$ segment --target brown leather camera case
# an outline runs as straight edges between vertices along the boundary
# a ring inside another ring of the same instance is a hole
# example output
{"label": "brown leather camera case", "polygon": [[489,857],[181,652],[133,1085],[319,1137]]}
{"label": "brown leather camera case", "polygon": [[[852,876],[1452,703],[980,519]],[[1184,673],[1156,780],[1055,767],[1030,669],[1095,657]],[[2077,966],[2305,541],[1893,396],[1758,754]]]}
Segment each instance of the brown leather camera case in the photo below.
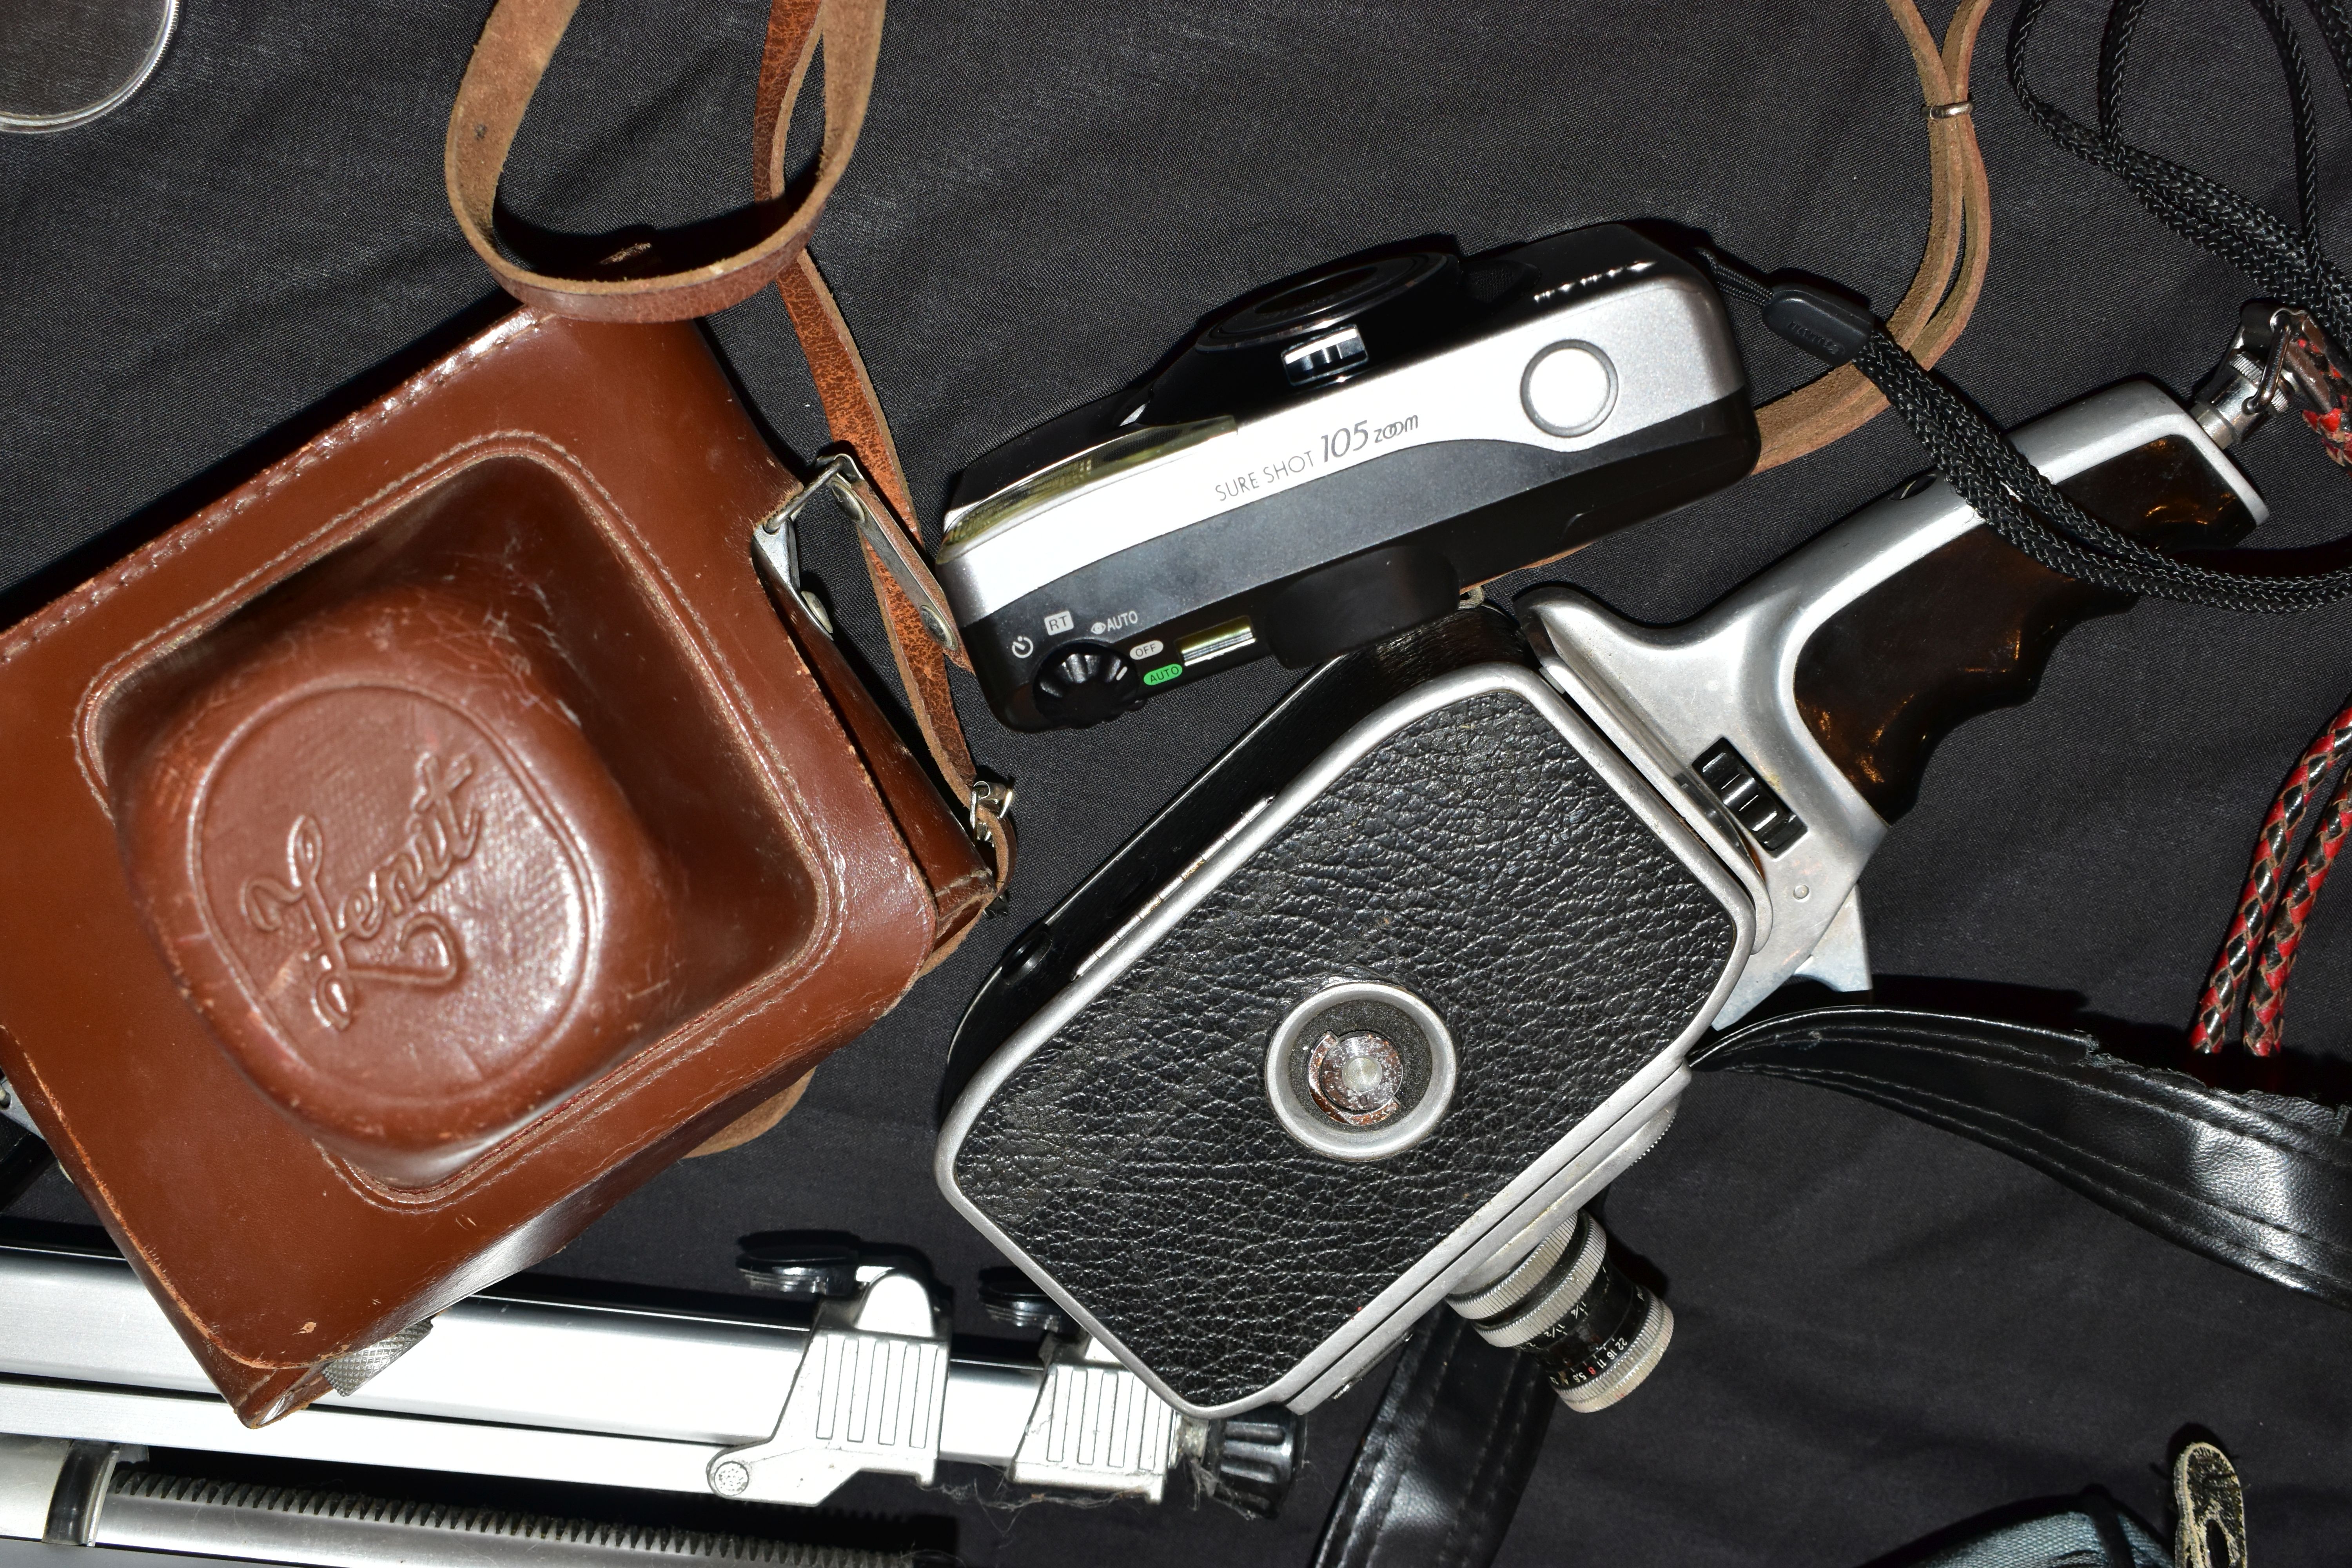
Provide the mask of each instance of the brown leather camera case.
{"label": "brown leather camera case", "polygon": [[522,310],[0,639],[0,1068],[210,1374],[249,1424],[270,1421],[324,1392],[321,1363],[382,1340],[559,1247],[623,1194],[788,1085],[882,1014],[992,896],[994,879],[940,794],[803,605],[764,590],[750,557],[751,531],[794,492],[693,326],[585,324]]}

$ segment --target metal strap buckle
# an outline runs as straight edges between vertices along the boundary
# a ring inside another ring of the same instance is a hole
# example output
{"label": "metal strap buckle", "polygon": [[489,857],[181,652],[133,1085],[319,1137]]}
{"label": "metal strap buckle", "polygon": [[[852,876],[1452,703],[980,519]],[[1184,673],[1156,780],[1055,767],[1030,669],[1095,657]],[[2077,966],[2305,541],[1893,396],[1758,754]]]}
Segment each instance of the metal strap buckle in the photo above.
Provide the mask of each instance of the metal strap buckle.
{"label": "metal strap buckle", "polygon": [[846,510],[860,538],[873,550],[897,585],[914,606],[925,632],[951,658],[961,660],[964,655],[952,613],[939,595],[927,572],[909,553],[906,535],[893,521],[880,515],[866,498],[866,478],[850,454],[837,451],[824,459],[806,487],[762,521],[755,534],[755,544],[789,589],[808,604],[810,597],[799,585],[800,558],[794,534],[801,514],[819,500]]}
{"label": "metal strap buckle", "polygon": [[814,489],[813,485],[799,491],[761,521],[752,531],[754,558],[786,594],[800,604],[829,638],[835,634],[832,619],[819,595],[803,584],[795,522]]}
{"label": "metal strap buckle", "polygon": [[1015,798],[1015,791],[1011,784],[977,776],[971,784],[968,805],[970,830],[973,838],[984,846],[992,841],[995,830],[992,824],[1008,818]]}

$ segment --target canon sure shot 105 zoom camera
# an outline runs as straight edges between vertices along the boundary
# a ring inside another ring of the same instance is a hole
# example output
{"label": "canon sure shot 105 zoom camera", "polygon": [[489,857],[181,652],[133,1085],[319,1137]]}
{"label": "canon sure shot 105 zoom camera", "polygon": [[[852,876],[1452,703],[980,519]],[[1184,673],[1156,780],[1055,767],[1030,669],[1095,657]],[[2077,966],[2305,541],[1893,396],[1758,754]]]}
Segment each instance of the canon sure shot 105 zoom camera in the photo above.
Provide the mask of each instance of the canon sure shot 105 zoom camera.
{"label": "canon sure shot 105 zoom camera", "polygon": [[1452,612],[1464,587],[1558,556],[1611,531],[1711,493],[1749,471],[1759,447],[1744,373],[1718,295],[1699,268],[1627,227],[1602,225],[1472,258],[1421,248],[1346,262],[1234,305],[1205,326],[1148,383],[1073,411],[970,465],[952,496],[936,568],[992,709],[1006,724],[1026,731],[1091,724],[1140,705],[1150,694],[1266,653],[1300,668]]}
{"label": "canon sure shot 105 zoom camera", "polygon": [[[1688,623],[1641,626],[1566,586],[1456,614],[1318,669],[1007,953],[965,1017],[951,1059],[936,1171],[949,1200],[1095,1338],[1181,1412],[1207,1418],[1279,1402],[1304,1412],[1358,1377],[1440,1302],[1541,1362],[1571,1408],[1596,1409],[1629,1391],[1665,1349],[1672,1315],[1623,1270],[1581,1206],[1664,1134],[1686,1083],[1693,1047],[1801,976],[1848,994],[1871,984],[1856,885],[1871,853],[1911,803],[1929,750],[1959,720],[2030,697],[2043,659],[2068,626],[2130,601],[2042,569],[1992,534],[1947,483],[1918,480],[1826,531]],[[2163,546],[2231,543],[2263,517],[2262,501],[2192,416],[2151,383],[2131,382],[2072,405],[2017,432],[2016,444],[2054,483],[2104,520]]]}

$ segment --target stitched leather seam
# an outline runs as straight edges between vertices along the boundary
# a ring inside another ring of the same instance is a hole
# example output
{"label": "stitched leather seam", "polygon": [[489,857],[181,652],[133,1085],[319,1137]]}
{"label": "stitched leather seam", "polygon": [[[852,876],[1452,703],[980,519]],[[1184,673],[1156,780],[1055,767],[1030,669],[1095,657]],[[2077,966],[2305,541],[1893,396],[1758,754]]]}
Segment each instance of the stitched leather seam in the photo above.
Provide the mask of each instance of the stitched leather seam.
{"label": "stitched leather seam", "polygon": [[[1997,1026],[2001,1034],[2063,1044],[2075,1054],[2065,1060],[2039,1057],[2020,1043],[1999,1058],[1987,1058],[1950,1046],[1951,1031],[1934,1028],[1937,1016],[1913,1013],[1893,1017],[1881,1009],[1868,1029],[1828,1021],[1808,1023],[1803,1039],[1779,1020],[1735,1033],[1693,1057],[1694,1069],[1780,1073],[1771,1053],[1853,1045],[1877,1045],[1937,1054],[2047,1080],[2059,1079],[2121,1103],[2204,1118],[2216,1110],[2236,1118],[2221,1131],[2295,1155],[2321,1160],[2352,1176],[2352,1139],[2291,1123],[2224,1090],[2206,1090],[2193,1079],[2175,1084],[2167,1073],[2105,1055],[2095,1037],[2005,1023]],[[2131,1077],[2148,1096],[2142,1100],[2074,1073],[2074,1068],[2103,1067]],[[1803,1070],[1866,1073],[1866,1068],[1837,1068]],[[1743,1066],[1752,1055],[1766,1065]]]}
{"label": "stitched leather seam", "polygon": [[[1539,1433],[1551,1418],[1552,1388],[1532,1362],[1523,1358],[1514,1367],[1505,1393],[1505,1408],[1510,1412],[1510,1421],[1492,1433],[1476,1473],[1486,1479],[1466,1516],[1471,1531],[1468,1546],[1484,1549],[1483,1559],[1475,1552],[1465,1552],[1465,1559],[1490,1563],[1510,1517],[1499,1497],[1510,1480],[1492,1463],[1493,1455],[1517,1453],[1530,1433]],[[1524,1489],[1528,1465],[1515,1464],[1517,1487]],[[1517,1509],[1517,1491],[1508,1499],[1508,1510]]]}
{"label": "stitched leather seam", "polygon": [[[554,1107],[530,1121],[437,1185],[404,1190],[386,1186],[330,1152],[327,1157],[363,1197],[392,1212],[433,1213],[446,1208],[500,1179],[511,1166],[573,1124],[599,1114],[617,1096],[636,1093],[722,1045],[738,1031],[795,995],[819,971],[814,964],[796,974],[779,990],[755,1002],[742,1000],[760,982],[735,993],[736,1006],[717,1006],[673,1026],[670,1034],[707,1028],[699,1041],[665,1048],[649,1047],[613,1067]],[[771,1060],[751,1075],[700,1096],[702,1109],[730,1097],[775,1066]],[[854,1016],[846,1007],[817,1019],[809,1036],[816,1037]],[[616,1152],[609,1164],[619,1164],[668,1134],[667,1130],[640,1140],[634,1147]],[[536,1221],[538,1215],[521,1216],[508,1231]],[[873,1016],[896,1003],[896,994]]]}
{"label": "stitched leather seam", "polygon": [[[280,577],[288,562],[316,552],[323,541],[404,490],[420,490],[448,482],[460,472],[502,452],[523,454],[537,447],[563,459],[562,465],[550,463],[560,478],[576,478],[604,501],[606,519],[626,533],[646,563],[655,568],[675,603],[685,603],[675,579],[655,556],[625,510],[573,451],[541,432],[517,429],[488,432],[449,447],[388,483],[269,558],[197,606],[144,637],[113,659],[94,678],[78,706],[77,752],[83,777],[110,820],[111,810],[90,731],[104,691],[123,678],[131,665],[146,663],[158,645],[206,628],[220,606],[240,601],[255,584]],[[708,685],[719,689],[736,728],[752,740],[767,763],[771,784],[781,784],[780,797],[789,797],[786,823],[803,858],[814,861],[802,825],[811,810],[788,771],[775,769],[773,751],[744,711],[742,684],[730,663],[718,656],[716,668],[702,665]],[[689,606],[688,614],[706,641],[711,640],[709,626]],[[826,898],[827,924],[838,921],[837,898]],[[827,854],[838,879],[843,869],[839,856]],[[238,507],[276,487],[268,486],[238,501]],[[688,647],[688,654],[701,663],[699,647]],[[206,528],[227,519],[207,519]],[[860,772],[867,771],[851,752]],[[818,955],[831,951],[830,942]]]}
{"label": "stitched leather seam", "polygon": [[[1887,1086],[1889,1091],[1937,1099],[1939,1102],[1967,1105],[1974,1102],[1950,1100],[1931,1089],[1915,1086],[1904,1079],[1874,1075],[1869,1069],[1846,1066],[1804,1067],[1792,1066],[1746,1069],[1794,1078],[1832,1079]],[[2352,1151],[2319,1150],[2295,1140],[2292,1135],[2304,1130],[2289,1128],[2287,1137],[2262,1126],[2225,1126],[2206,1122],[2229,1136],[2296,1157],[2317,1157],[2335,1163]],[[2138,1100],[2096,1083],[2069,1077],[2062,1081],[2115,1104],[2169,1115],[2181,1114],[2181,1108]],[[2003,1070],[2030,1074],[2042,1081],[2053,1081],[2048,1074],[2033,1072],[2030,1064],[1999,1063]],[[1937,1054],[1980,1066],[1984,1059],[1945,1049]],[[2009,1116],[2007,1112],[1982,1107],[1988,1115]],[[2019,1118],[2011,1118],[2025,1127],[2034,1125]],[[2247,1108],[2231,1107],[2251,1115]],[[1912,1045],[1914,1049],[1932,1048]]]}
{"label": "stitched leather seam", "polygon": [[[2061,1162],[2093,1185],[2137,1211],[2156,1215],[2159,1209],[2133,1189],[2159,1181],[2126,1163],[2066,1142],[2063,1137],[2025,1120],[1969,1101],[1956,1100],[1908,1085],[1853,1071],[1810,1069],[1773,1073],[1777,1076],[1857,1093],[1857,1098],[1879,1099],[1860,1089],[1883,1087],[1887,1098],[1880,1102],[1914,1114],[1945,1130],[1958,1132],[2040,1168],[2025,1151],[2040,1151],[2054,1145],[2082,1155],[2081,1163]],[[2276,1218],[2237,1207],[2217,1196],[2200,1193],[2179,1194],[2200,1208],[2252,1227],[2304,1241],[2332,1253],[2352,1253],[2340,1242],[2296,1227]],[[1959,1105],[1973,1114],[1964,1115],[1946,1108]]]}
{"label": "stitched leather seam", "polygon": [[253,588],[289,574],[282,570],[289,562],[320,552],[322,542],[349,524],[352,519],[378,508],[396,493],[417,485],[419,478],[446,465],[441,483],[472,463],[448,464],[450,457],[473,453],[485,445],[529,434],[522,432],[491,432],[452,447],[390,482],[268,558],[205,601],[139,639],[100,668],[78,702],[75,738],[78,766],[102,811],[111,820],[112,807],[94,732],[98,717],[117,685],[137,668],[151,661],[158,646],[200,635],[226,616],[217,612],[242,602]]}
{"label": "stitched leather seam", "polygon": [[[671,1026],[671,1035],[706,1026],[705,1020],[720,1019],[698,1043],[639,1051],[509,1135],[438,1184],[422,1189],[394,1189],[330,1155],[361,1194],[382,1206],[403,1212],[434,1212],[496,1180],[521,1158],[575,1123],[599,1113],[612,1100],[698,1058],[751,1019],[796,993],[833,956],[845,931],[845,862],[828,844],[822,857],[813,852],[803,822],[813,813],[765,736],[746,713],[743,686],[731,663],[717,650],[710,629],[607,489],[562,444],[532,432],[515,432],[513,436],[560,453],[603,501],[609,519],[626,532],[666,588],[673,620],[682,611],[712,651],[705,663],[700,646],[688,650],[728,706],[730,717],[763,761],[770,785],[790,798],[784,823],[805,863],[830,868],[830,884],[819,878],[820,920],[808,942],[721,1004]],[[744,996],[790,969],[797,971],[789,983],[747,1012]],[[703,1099],[705,1105],[728,1097],[740,1085]],[[914,880],[909,862],[901,862],[908,880]],[[836,731],[836,741],[846,748],[848,741]],[[851,751],[860,773],[867,771]]]}
{"label": "stitched leather seam", "polygon": [[318,436],[227,497],[205,508],[131,557],[25,622],[0,642],[0,668],[7,664],[64,628],[68,624],[213,533],[247,508],[274,493],[299,474],[339,453],[352,437],[396,414],[418,397],[469,369],[486,355],[521,341],[543,325],[543,319],[526,310],[517,312],[363,410]]}
{"label": "stitched leather seam", "polygon": [[[362,1198],[395,1212],[436,1212],[498,1180],[527,1152],[597,1110],[612,1098],[702,1056],[751,1020],[790,997],[833,956],[845,931],[845,863],[836,850],[813,854],[803,823],[812,811],[793,779],[745,711],[742,683],[732,664],[714,651],[713,661],[703,661],[698,648],[692,650],[707,687],[717,689],[734,728],[751,738],[794,845],[807,864],[829,866],[832,875],[816,879],[822,908],[816,928],[800,952],[786,957],[751,984],[772,984],[777,973],[797,967],[798,976],[748,1011],[723,1005],[673,1026],[672,1034],[713,1023],[702,1042],[665,1052],[644,1050],[525,1124],[442,1183],[422,1189],[395,1189],[381,1184],[332,1153],[320,1152]],[[282,574],[287,562],[318,551],[324,541],[404,491],[438,483],[501,453],[539,458],[561,478],[592,489],[608,523],[625,533],[639,556],[659,577],[671,605],[654,607],[677,621],[676,606],[686,602],[675,579],[652,552],[625,510],[574,452],[541,432],[509,430],[488,432],[441,452],[302,537],[224,590],[110,661],[84,692],[77,732],[77,763],[104,813],[112,817],[89,731],[102,693],[167,639],[191,635],[225,604],[240,598],[252,584]],[[297,468],[291,458],[234,497],[180,526],[192,534],[216,529],[243,508],[280,488]],[[428,379],[453,365],[456,355],[387,397],[364,417],[372,419],[392,413],[404,394],[427,389]],[[331,437],[355,431],[362,421],[356,417],[313,444],[322,458],[336,444]],[[687,614],[706,641],[711,638],[709,625],[688,606]],[[164,555],[135,563],[141,574],[162,564]],[[929,901],[929,887],[915,885],[921,902]],[[110,594],[132,579],[128,575],[107,588]],[[43,637],[62,627],[62,620],[38,633]],[[535,331],[541,319],[519,311]],[[92,595],[80,602],[86,609],[104,595]],[[914,883],[910,859],[902,874]],[[868,772],[852,752],[852,760],[861,773]],[[850,1012],[824,1023],[847,1022]],[[520,332],[499,342],[519,342]]]}
{"label": "stitched leather seam", "polygon": [[[1769,1038],[1748,1041],[1723,1053],[1717,1070],[1780,1071],[1777,1067],[1743,1068],[1737,1065],[1744,1052],[1796,1049],[1848,1044],[1878,1045],[1942,1057],[2052,1081],[2063,1081],[2119,1104],[2205,1118],[2212,1110],[2227,1111],[2234,1120],[2217,1126],[2230,1135],[2301,1157],[2319,1160],[2352,1176],[2352,1141],[2282,1121],[2225,1091],[2209,1091],[2210,1098],[2126,1063],[2096,1055],[2095,1042],[2085,1037],[2048,1034],[2046,1037],[2087,1048],[2081,1061],[2050,1061],[2022,1050],[1993,1060],[1949,1046],[1948,1037],[1931,1031],[1912,1032],[1875,1027],[1866,1034],[1815,1026],[1811,1041]],[[2132,1074],[2147,1097],[2136,1097],[2070,1070],[2103,1062],[2117,1072]],[[1801,1070],[1849,1074],[1872,1082],[1868,1068],[1836,1066]]]}
{"label": "stitched leather seam", "polygon": [[[604,501],[609,517],[635,542],[643,561],[657,575],[667,591],[668,618],[690,621],[700,638],[689,641],[687,651],[724,701],[733,726],[764,762],[772,795],[784,809],[785,823],[804,861],[827,864],[833,871],[833,885],[822,889],[821,942],[813,935],[805,968],[813,970],[835,951],[845,923],[842,895],[847,879],[845,858],[827,842],[821,856],[806,826],[814,814],[770,739],[751,717],[744,684],[707,621],[631,521],[627,512],[580,459],[552,439],[538,437],[575,465],[582,479]],[[843,729],[836,725],[834,739],[860,773],[871,777]],[[811,684],[816,684],[814,673],[801,660],[801,671]],[[779,968],[796,961],[796,955],[779,963]],[[927,887],[917,889],[928,898]],[[913,880],[910,865],[905,874]]]}

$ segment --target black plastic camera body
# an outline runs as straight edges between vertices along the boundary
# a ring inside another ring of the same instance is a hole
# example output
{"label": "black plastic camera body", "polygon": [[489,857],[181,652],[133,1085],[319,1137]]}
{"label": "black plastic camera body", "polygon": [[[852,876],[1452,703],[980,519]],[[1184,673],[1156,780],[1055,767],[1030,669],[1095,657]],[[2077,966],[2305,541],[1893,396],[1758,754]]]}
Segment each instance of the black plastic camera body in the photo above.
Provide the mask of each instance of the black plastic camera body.
{"label": "black plastic camera body", "polygon": [[1725,487],[1752,468],[1759,445],[1743,369],[1718,295],[1699,268],[1627,227],[1584,228],[1468,259],[1444,249],[1410,249],[1343,263],[1239,302],[1205,325],[1151,380],[1059,417],[969,466],[951,498],[937,570],[994,712],[1016,730],[1080,727],[1138,707],[1152,694],[1267,653],[1302,668],[1452,612],[1463,588],[1546,560]]}

